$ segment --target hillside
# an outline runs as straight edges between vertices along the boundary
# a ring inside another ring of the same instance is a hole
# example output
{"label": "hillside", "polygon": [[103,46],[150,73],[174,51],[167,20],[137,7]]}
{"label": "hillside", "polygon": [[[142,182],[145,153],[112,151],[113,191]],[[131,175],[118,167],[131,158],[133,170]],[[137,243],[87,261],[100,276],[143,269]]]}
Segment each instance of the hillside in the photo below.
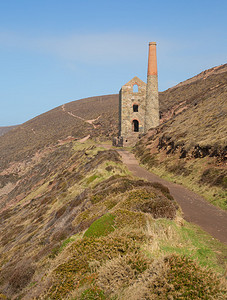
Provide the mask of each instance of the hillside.
{"label": "hillside", "polygon": [[[160,104],[161,124],[156,131],[152,131],[139,142],[136,153],[147,166],[160,175],[169,173],[169,177],[173,176],[172,180],[176,180],[176,176],[181,175],[180,182],[200,192],[201,186],[206,192],[202,193],[208,200],[225,209],[226,168],[225,164],[227,127],[226,108],[226,98],[227,64],[206,71],[160,94]],[[118,95],[109,95],[78,100],[63,105],[45,113],[11,130],[0,137],[0,174],[1,178],[0,187],[0,196],[14,187],[24,165],[29,165],[46,151],[70,141],[89,138],[98,141],[111,140],[112,136],[116,136],[118,131]],[[175,163],[181,167],[174,168]]]}
{"label": "hillside", "polygon": [[4,135],[5,133],[11,130],[17,126],[3,126],[1,127],[0,128],[0,136]]}
{"label": "hillside", "polygon": [[56,108],[41,115],[17,127],[0,138],[0,170],[6,167],[10,162],[17,161],[22,159],[32,157],[36,152],[44,147],[47,147],[67,138],[76,139],[80,139],[90,135],[91,138],[106,139],[111,139],[111,136],[116,135],[118,124],[118,99],[117,95],[106,95],[108,96],[93,97],[85,99],[74,101]]}
{"label": "hillside", "polygon": [[227,70],[227,63],[207,70],[167,90],[163,92],[159,93],[161,118],[163,122],[173,117],[177,114],[187,109],[188,107],[195,106],[202,101],[204,101],[209,98],[214,98],[221,93],[226,92]]}
{"label": "hillside", "polygon": [[[39,155],[30,164],[21,166],[14,189],[2,196],[0,220],[1,237],[0,244],[0,295],[2,299],[114,299],[147,299],[148,293],[152,299],[165,299],[167,295],[176,298],[188,299],[188,295],[202,299],[209,297],[224,299],[226,292],[222,274],[226,247],[197,228],[184,221],[178,206],[166,188],[160,184],[150,183],[132,177],[121,161],[117,152],[98,147],[91,141],[82,142],[70,142],[50,148]],[[10,179],[5,175],[5,180]]]}
{"label": "hillside", "polygon": [[179,103],[180,96],[184,102],[180,102],[181,105],[175,105],[176,110],[164,113],[166,117],[158,128],[150,131],[147,135],[142,138],[135,148],[135,152],[143,164],[152,171],[171,180],[181,183],[198,192],[214,204],[224,209],[227,209],[226,195],[227,181],[226,156],[227,154],[227,85],[227,65],[218,67],[202,73],[194,78],[166,91],[164,95],[167,103],[170,101]]}
{"label": "hillside", "polygon": [[[65,104],[35,118],[0,136],[0,299],[111,299],[226,299],[225,263],[227,247],[197,227],[185,221],[180,208],[166,187],[159,183],[151,183],[132,176],[114,149],[107,150],[102,145],[103,141],[110,141],[118,132],[118,95],[109,95],[78,100]],[[137,156],[146,167],[162,176],[195,188],[215,204],[225,209],[226,205],[226,160],[226,86],[227,64],[203,72],[189,80],[160,94],[161,125],[140,139],[134,150]]]}
{"label": "hillside", "polygon": [[[79,139],[90,135],[91,138],[104,139],[110,139],[118,134],[118,94],[88,98],[70,102],[45,113],[19,126],[0,137],[0,168],[5,168],[10,162],[17,161],[25,157],[32,157],[36,151],[44,147],[58,143],[58,140],[69,138],[74,139]],[[202,101],[218,97],[222,97],[222,103],[225,99],[221,96],[226,89],[227,64],[225,64],[205,71],[198,75],[182,83],[159,94],[160,98],[160,107],[161,123],[165,122],[190,107],[195,106]],[[216,138],[216,132],[210,131],[210,140],[214,134],[218,145],[219,138]],[[218,120],[225,117],[224,111],[219,117],[217,110]],[[202,113],[206,120],[206,111]],[[215,123],[207,126],[215,127]]]}

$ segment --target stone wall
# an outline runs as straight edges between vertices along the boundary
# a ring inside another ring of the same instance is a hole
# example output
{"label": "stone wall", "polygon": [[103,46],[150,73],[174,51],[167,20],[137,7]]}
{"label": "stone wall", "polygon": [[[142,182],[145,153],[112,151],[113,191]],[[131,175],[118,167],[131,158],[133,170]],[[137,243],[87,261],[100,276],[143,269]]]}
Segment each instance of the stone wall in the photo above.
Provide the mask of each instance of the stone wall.
{"label": "stone wall", "polygon": [[[124,146],[131,145],[135,144],[139,136],[144,133],[144,123],[146,100],[146,83],[145,83],[137,77],[135,77],[127,83],[121,88],[119,98],[119,105],[120,135],[123,139]],[[133,91],[133,88],[136,84],[138,87],[138,91],[136,92]],[[138,111],[134,111],[137,107],[138,105]],[[134,109],[132,108],[134,104]],[[138,128],[136,127],[138,123]]]}
{"label": "stone wall", "polygon": [[146,101],[145,120],[145,127],[144,132],[146,133],[150,128],[154,128],[158,126],[159,124],[159,108],[158,89],[158,80],[157,75],[148,75],[147,78],[147,82]]}

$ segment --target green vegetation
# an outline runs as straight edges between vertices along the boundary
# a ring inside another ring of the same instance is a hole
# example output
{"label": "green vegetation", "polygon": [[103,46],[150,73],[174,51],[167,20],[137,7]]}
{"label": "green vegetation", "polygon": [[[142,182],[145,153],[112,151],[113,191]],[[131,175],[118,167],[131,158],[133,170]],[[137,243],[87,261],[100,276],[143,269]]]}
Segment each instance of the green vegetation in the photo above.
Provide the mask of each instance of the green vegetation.
{"label": "green vegetation", "polygon": [[[227,210],[227,194],[226,189],[221,186],[209,184],[202,180],[203,175],[201,173],[205,166],[205,162],[201,168],[197,165],[201,165],[204,161],[198,161],[200,162],[195,161],[193,167],[187,176],[174,173],[176,172],[169,172],[165,165],[161,164],[157,167],[151,168],[152,172],[166,179],[183,185],[187,187],[191,190],[201,195],[211,203],[216,206],[224,210]],[[223,179],[223,184],[225,181],[225,176]]]}
{"label": "green vegetation", "polygon": [[63,241],[60,245],[52,249],[51,254],[48,256],[53,259],[54,258],[63,251],[64,248],[69,244],[79,239],[80,239],[80,235],[76,235],[72,236]]}
{"label": "green vegetation", "polygon": [[88,299],[92,300],[94,299],[95,300],[102,300],[106,299],[106,298],[103,291],[98,288],[96,286],[92,288],[90,288],[84,291],[81,295],[80,299],[83,300],[90,300]]}
{"label": "green vegetation", "polygon": [[[101,211],[104,204],[111,195],[112,198],[117,197],[118,203],[111,208],[110,212],[100,217],[91,224],[84,234],[84,238],[71,244],[62,255],[69,257],[67,261],[56,268],[50,276],[56,280],[46,296],[52,299],[58,299],[60,295],[65,297],[71,293],[73,299],[114,299],[142,299],[147,292],[155,298],[159,295],[160,300],[168,297],[187,299],[193,297],[200,299],[205,299],[211,297],[225,297],[226,289],[214,271],[221,275],[225,272],[223,264],[226,252],[226,247],[214,240],[195,226],[189,224],[182,219],[179,212],[172,218],[165,216],[157,219],[152,218],[152,206],[144,212],[144,205],[150,202],[157,197],[165,199],[167,205],[174,202],[163,195],[168,194],[168,190],[160,185],[155,189],[151,184],[140,181],[134,182],[130,179],[112,177],[94,187],[96,197],[92,209],[87,213],[83,212],[83,220],[88,220],[97,213],[97,207]],[[104,187],[105,192],[101,193]],[[81,218],[76,221],[81,222]]]}
{"label": "green vegetation", "polygon": [[[5,209],[0,215],[1,222],[0,229],[3,233],[0,239],[0,299],[108,299],[112,300],[171,299],[226,299],[225,263],[227,248],[197,227],[184,221],[176,203],[166,187],[160,184],[146,182],[132,177],[121,161],[120,157],[116,151],[103,148],[101,143],[117,134],[117,95],[113,95],[73,102],[57,108],[26,123],[9,132],[0,138],[0,155],[2,187],[10,182],[16,184],[14,189],[6,195],[1,195],[1,208]],[[142,138],[136,147],[136,151],[143,164],[158,173],[183,183],[198,191],[221,207],[225,207],[226,170],[223,160],[226,132],[224,106],[225,71],[188,84],[182,84],[161,94],[160,108],[163,115],[171,108],[176,116]],[[89,139],[82,143],[78,140],[89,135]],[[93,124],[83,121],[96,119]],[[184,113],[178,113],[177,109],[185,109]]]}
{"label": "green vegetation", "polygon": [[145,285],[152,294],[160,299],[165,299],[168,297],[172,297],[172,299],[199,299],[220,298],[224,298],[226,294],[226,289],[223,287],[221,287],[218,279],[213,273],[206,270],[202,269],[196,264],[191,260],[186,257],[172,255],[164,258],[163,263],[163,268],[161,272],[156,276],[155,280],[148,279],[149,283]]}
{"label": "green vegetation", "polygon": [[91,225],[84,234],[84,237],[98,237],[107,235],[115,229],[114,226],[114,222],[115,216],[109,213],[108,213],[97,220],[93,223]]}
{"label": "green vegetation", "polygon": [[133,250],[139,249],[139,245],[133,240],[126,236],[120,235],[114,235],[110,236],[106,236],[97,238],[89,237],[91,238],[85,238],[74,243],[72,245],[68,250],[68,253],[71,253],[71,258],[66,262],[57,267],[54,271],[56,279],[56,283],[52,287],[47,295],[52,299],[57,299],[65,296],[72,290],[76,289],[76,285],[79,287],[89,283],[91,279],[94,280],[91,270],[93,267],[92,261],[94,261],[98,264],[107,259],[111,259],[120,255],[125,255]]}
{"label": "green vegetation", "polygon": [[226,183],[227,173],[225,161],[226,157],[226,130],[227,126],[226,119],[226,87],[227,71],[226,64],[217,69],[209,70],[209,77],[206,72],[160,94],[160,101],[162,104],[161,112],[165,122],[159,126],[158,130],[152,130],[138,142],[134,150],[141,163],[153,172],[164,178],[184,185],[190,189],[200,194],[213,204],[223,209],[227,210],[227,202]]}
{"label": "green vegetation", "polygon": [[[75,145],[71,144],[66,153],[58,150],[59,162],[56,169],[52,168],[44,181],[36,181],[39,177],[32,178],[35,169],[29,170],[30,178],[23,186],[29,190],[31,182],[36,183],[36,188],[30,191],[14,210],[8,210],[3,215],[7,225],[7,230],[1,241],[1,250],[11,244],[11,250],[4,253],[1,263],[1,278],[0,286],[7,285],[10,294],[19,297],[28,291],[38,299],[57,299],[62,298],[79,299],[143,299],[147,293],[155,298],[165,299],[167,293],[174,298],[180,296],[185,300],[190,294],[203,299],[202,290],[207,287],[207,295],[216,297],[225,293],[220,277],[224,274],[224,259],[227,248],[182,219],[176,203],[166,187],[160,184],[147,182],[130,177],[115,151],[109,150],[96,151],[91,144],[84,145],[76,150]],[[196,291],[182,276],[193,282],[197,280]],[[26,257],[27,260],[22,269],[20,257]],[[51,158],[47,155],[44,159],[43,166]],[[16,250],[18,256],[13,256]],[[216,272],[217,276],[209,274]],[[209,268],[209,272],[202,268]]]}
{"label": "green vegetation", "polygon": [[206,157],[198,158],[179,158],[179,152],[173,153],[166,155],[165,150],[153,153],[147,148],[148,144],[144,141],[137,145],[134,150],[141,163],[147,168],[159,176],[167,180],[181,184],[196,192],[213,204],[225,210],[227,209],[227,204],[226,179],[227,173],[226,168],[222,162],[220,166],[216,166],[217,162],[215,158]]}
{"label": "green vegetation", "polygon": [[93,174],[95,175],[92,175],[87,179],[86,184],[88,184],[88,185],[93,182],[97,177],[98,179],[98,175],[97,174]]}
{"label": "green vegetation", "polygon": [[191,224],[185,221],[181,218],[177,217],[175,221],[164,219],[159,219],[155,222],[147,223],[147,233],[154,238],[154,243],[144,245],[143,249],[149,256],[158,258],[170,254],[176,254],[185,256],[198,262],[201,267],[208,267],[223,274],[225,273],[225,258],[227,254],[227,247],[210,236],[203,231],[197,226]]}

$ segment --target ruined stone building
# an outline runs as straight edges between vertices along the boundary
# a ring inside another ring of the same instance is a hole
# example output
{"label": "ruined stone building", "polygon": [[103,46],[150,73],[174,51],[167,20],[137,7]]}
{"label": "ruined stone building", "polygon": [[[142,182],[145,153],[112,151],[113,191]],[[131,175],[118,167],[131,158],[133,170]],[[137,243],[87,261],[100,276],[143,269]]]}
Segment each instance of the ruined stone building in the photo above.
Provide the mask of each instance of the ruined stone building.
{"label": "ruined stone building", "polygon": [[113,144],[121,146],[131,146],[135,144],[140,136],[145,133],[151,128],[156,128],[159,124],[159,112],[158,89],[157,67],[156,48],[156,43],[152,41],[149,45],[148,65],[147,80],[147,84],[145,83],[136,76],[127,83],[123,85],[119,93],[119,137],[114,140]]}

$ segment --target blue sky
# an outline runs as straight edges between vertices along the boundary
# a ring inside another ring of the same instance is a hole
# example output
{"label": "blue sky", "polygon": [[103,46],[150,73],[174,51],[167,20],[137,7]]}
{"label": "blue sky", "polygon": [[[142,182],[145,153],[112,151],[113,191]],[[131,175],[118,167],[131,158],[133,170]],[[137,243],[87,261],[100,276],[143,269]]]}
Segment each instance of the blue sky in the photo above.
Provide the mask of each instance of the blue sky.
{"label": "blue sky", "polygon": [[208,1],[198,0],[183,1],[123,0],[79,0],[0,0],[0,126],[19,124],[55,107],[71,101],[92,96],[118,93],[120,87],[136,75],[146,82],[148,45],[149,41],[157,41],[157,47],[159,82],[159,90],[162,91],[208,68],[226,63],[227,45],[226,33],[227,29],[226,13],[227,9],[227,0]]}

